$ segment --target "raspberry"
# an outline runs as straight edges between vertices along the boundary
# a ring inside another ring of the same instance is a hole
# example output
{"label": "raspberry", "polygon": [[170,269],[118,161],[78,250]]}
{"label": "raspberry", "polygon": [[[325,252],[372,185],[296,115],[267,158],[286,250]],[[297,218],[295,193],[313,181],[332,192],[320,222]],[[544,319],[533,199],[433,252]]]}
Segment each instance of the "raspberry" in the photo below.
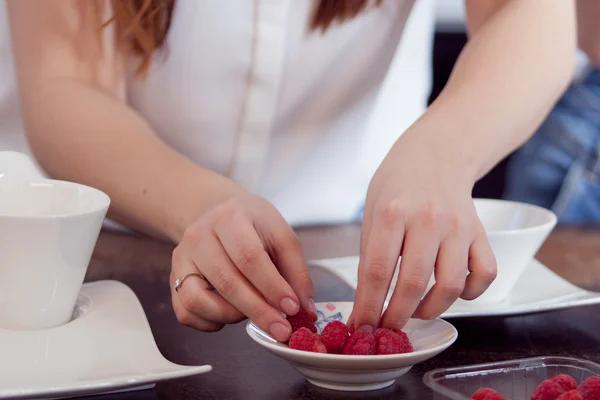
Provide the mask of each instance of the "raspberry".
{"label": "raspberry", "polygon": [[376,355],[376,340],[373,334],[362,332],[355,332],[347,340],[343,350],[343,354],[350,355]]}
{"label": "raspberry", "polygon": [[576,390],[571,390],[569,391],[564,393],[557,398],[557,400],[583,400],[583,399],[580,393]]}
{"label": "raspberry", "polygon": [[396,329],[391,330],[398,335],[401,339],[403,343],[403,353],[413,352],[414,350],[412,345],[408,336],[404,331]]}
{"label": "raspberry", "polygon": [[327,353],[327,349],[326,346],[317,338],[313,346],[313,352],[322,353]]}
{"label": "raspberry", "polygon": [[564,374],[559,374],[561,375],[557,375],[550,379],[553,383],[554,382],[560,386],[564,391],[568,391],[575,390],[577,387],[577,382],[575,379],[568,375]]}
{"label": "raspberry", "polygon": [[328,353],[333,353],[338,354],[342,353],[345,344],[349,336],[348,331],[348,327],[343,323],[339,321],[332,321],[326,325],[322,332],[320,336],[322,342],[327,349]]}
{"label": "raspberry", "polygon": [[295,332],[304,327],[308,329],[313,333],[317,333],[317,329],[314,323],[315,319],[308,314],[304,309],[300,309],[298,313],[293,316],[287,316],[287,320],[290,322],[292,329],[292,333]]}
{"label": "raspberry", "polygon": [[489,388],[482,388],[473,394],[472,399],[473,400],[507,400],[506,398],[501,395],[501,394],[494,390]]}
{"label": "raspberry", "polygon": [[322,342],[320,341],[318,336],[306,328],[303,327],[298,330],[292,334],[289,340],[289,348],[297,350],[320,353],[327,353],[326,349]]}
{"label": "raspberry", "polygon": [[536,388],[530,400],[556,400],[558,396],[559,396],[565,392],[558,384],[550,380],[545,380]]}
{"label": "raspberry", "polygon": [[581,396],[583,400],[600,400],[600,377],[590,377],[581,383],[577,389]]}
{"label": "raspberry", "polygon": [[377,354],[382,355],[397,354],[409,352],[409,349],[406,341],[393,331],[385,328],[379,328],[375,331],[374,335],[377,340]]}

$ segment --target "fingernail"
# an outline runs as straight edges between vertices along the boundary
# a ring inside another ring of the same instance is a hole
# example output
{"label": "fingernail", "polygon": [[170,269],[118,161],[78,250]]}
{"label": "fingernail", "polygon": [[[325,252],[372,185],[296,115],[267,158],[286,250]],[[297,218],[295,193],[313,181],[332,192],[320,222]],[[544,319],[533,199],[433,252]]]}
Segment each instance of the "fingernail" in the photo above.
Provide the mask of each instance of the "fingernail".
{"label": "fingernail", "polygon": [[359,332],[369,333],[373,333],[373,327],[370,325],[363,324],[356,330]]}
{"label": "fingernail", "polygon": [[285,342],[289,337],[291,333],[291,329],[284,324],[279,322],[274,322],[276,323],[271,324],[269,330],[271,334],[277,341],[281,342]]}
{"label": "fingernail", "polygon": [[280,306],[282,311],[287,315],[295,315],[299,310],[299,306],[297,302],[292,299],[288,297],[287,297],[282,300],[281,299]]}

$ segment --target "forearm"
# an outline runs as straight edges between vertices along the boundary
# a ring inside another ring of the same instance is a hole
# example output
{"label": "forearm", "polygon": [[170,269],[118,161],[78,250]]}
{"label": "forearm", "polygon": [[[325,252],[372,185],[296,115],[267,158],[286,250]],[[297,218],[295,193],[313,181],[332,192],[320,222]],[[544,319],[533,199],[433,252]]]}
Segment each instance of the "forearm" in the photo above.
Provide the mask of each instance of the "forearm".
{"label": "forearm", "polygon": [[155,137],[146,122],[120,101],[89,86],[73,80],[63,80],[53,84],[49,83],[35,93],[35,101],[29,101],[25,95],[25,117],[31,145],[42,165],[53,177],[80,182],[96,187],[104,191],[111,197],[112,203],[109,215],[116,220],[145,233],[162,236],[176,241],[180,239],[186,227],[206,209],[239,189],[233,182],[210,171],[199,167],[171,149]]}
{"label": "forearm", "polygon": [[508,3],[475,32],[460,56],[449,81],[443,92],[424,115],[405,135],[401,140],[427,140],[440,159],[447,159],[474,180],[481,177],[498,162],[526,140],[537,128],[571,80],[574,68],[576,47],[576,34],[574,8],[569,1],[560,0],[541,3],[537,0],[516,0]]}

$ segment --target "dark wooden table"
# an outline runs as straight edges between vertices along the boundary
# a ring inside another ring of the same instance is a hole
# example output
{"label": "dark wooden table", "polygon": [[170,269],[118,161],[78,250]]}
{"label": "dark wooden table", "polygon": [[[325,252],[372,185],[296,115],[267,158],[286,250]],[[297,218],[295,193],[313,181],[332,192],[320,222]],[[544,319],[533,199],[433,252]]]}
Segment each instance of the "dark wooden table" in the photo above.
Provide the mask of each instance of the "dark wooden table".
{"label": "dark wooden table", "polygon": [[[533,315],[451,320],[459,332],[459,339],[450,349],[425,363],[416,366],[390,388],[379,391],[355,394],[332,392],[311,386],[286,362],[268,353],[246,336],[244,323],[227,327],[222,332],[209,334],[195,331],[178,324],[171,308],[168,279],[172,246],[144,238],[104,232],[100,239],[86,280],[115,279],[124,282],[134,290],[143,305],[162,355],[173,362],[192,365],[211,364],[214,368],[210,374],[158,384],[154,390],[98,397],[105,400],[178,399],[334,399],[349,398],[382,399],[431,399],[433,394],[422,384],[423,373],[435,368],[544,355],[560,355],[580,357],[600,362],[600,305]],[[600,291],[600,231],[557,229],[546,242],[537,257],[547,266],[570,281],[586,289]],[[307,229],[299,231],[307,258],[357,255],[360,229],[355,226]],[[314,268],[315,300],[351,300],[354,292],[337,278],[323,270]]]}

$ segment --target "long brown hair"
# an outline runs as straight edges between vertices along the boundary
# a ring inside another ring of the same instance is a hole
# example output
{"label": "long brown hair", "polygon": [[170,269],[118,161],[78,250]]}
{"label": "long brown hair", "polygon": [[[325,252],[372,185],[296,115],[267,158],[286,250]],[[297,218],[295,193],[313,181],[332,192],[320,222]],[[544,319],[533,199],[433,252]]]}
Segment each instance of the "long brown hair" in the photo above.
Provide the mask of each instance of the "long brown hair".
{"label": "long brown hair", "polygon": [[[156,50],[164,47],[170,25],[175,4],[175,0],[112,0],[113,16],[106,24],[115,22],[118,36],[127,51],[140,57],[140,64],[137,72],[141,76],[149,69],[152,56]],[[325,31],[335,22],[342,22],[354,18],[369,5],[370,0],[320,0],[311,19],[310,31]],[[380,4],[382,0],[374,0],[376,7]]]}

